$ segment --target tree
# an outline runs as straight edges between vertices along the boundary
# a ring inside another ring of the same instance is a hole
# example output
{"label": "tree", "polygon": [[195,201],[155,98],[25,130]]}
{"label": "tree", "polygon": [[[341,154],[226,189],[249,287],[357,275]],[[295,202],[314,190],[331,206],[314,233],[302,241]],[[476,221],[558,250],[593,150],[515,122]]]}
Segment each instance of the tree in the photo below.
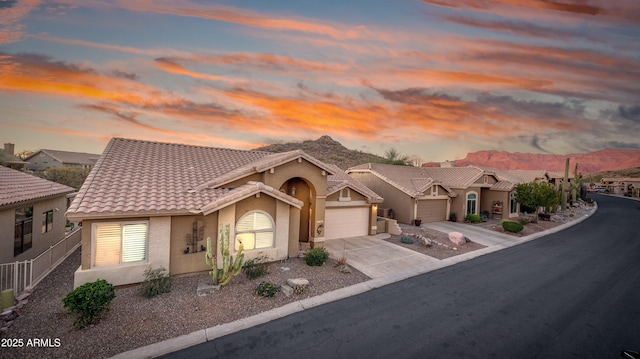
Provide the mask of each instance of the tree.
{"label": "tree", "polygon": [[86,169],[74,167],[49,167],[42,175],[42,177],[48,180],[58,183],[63,184],[76,189],[80,188],[84,182],[90,171],[90,169]]}
{"label": "tree", "polygon": [[525,183],[516,185],[516,191],[515,198],[525,212],[537,212],[541,207],[548,211],[558,205],[559,200],[557,191],[548,183]]}
{"label": "tree", "polygon": [[411,163],[409,156],[405,155],[403,155],[394,148],[390,148],[390,149],[386,151],[384,155],[385,161],[385,163],[395,165],[410,165]]}

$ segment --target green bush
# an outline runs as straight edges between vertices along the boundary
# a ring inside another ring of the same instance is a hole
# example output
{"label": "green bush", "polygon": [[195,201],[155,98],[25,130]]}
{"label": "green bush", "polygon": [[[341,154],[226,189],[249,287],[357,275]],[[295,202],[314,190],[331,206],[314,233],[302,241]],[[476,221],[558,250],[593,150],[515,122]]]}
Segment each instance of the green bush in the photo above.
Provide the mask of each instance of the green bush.
{"label": "green bush", "polygon": [[410,236],[405,234],[402,234],[400,240],[401,243],[408,244],[412,244],[414,243],[414,239]]}
{"label": "green bush", "polygon": [[304,254],[304,259],[309,266],[322,266],[329,258],[329,252],[325,248],[319,247],[308,249]]}
{"label": "green bush", "polygon": [[254,259],[247,260],[242,268],[242,271],[248,279],[252,280],[258,278],[267,274],[268,272],[268,265],[266,256],[261,256]]}
{"label": "green bush", "polygon": [[280,291],[280,287],[277,285],[271,282],[263,281],[256,288],[255,293],[263,297],[271,297],[275,296],[276,293]]}
{"label": "green bush", "polygon": [[479,215],[475,214],[468,214],[466,217],[466,219],[472,223],[477,223],[481,222],[481,218]]}
{"label": "green bush", "polygon": [[145,279],[140,286],[140,291],[143,296],[147,298],[151,298],[161,294],[170,292],[173,282],[173,277],[169,275],[168,271],[165,268],[161,267],[153,270],[149,268],[145,270],[144,275]]}
{"label": "green bush", "polygon": [[530,223],[530,219],[527,217],[521,217],[519,218],[518,219],[518,223],[519,223],[524,226],[525,225]]}
{"label": "green bush", "polygon": [[514,233],[517,233],[523,230],[523,225],[517,222],[509,221],[503,221],[501,226],[505,229],[503,230]]}
{"label": "green bush", "polygon": [[115,290],[112,284],[102,279],[98,279],[97,281],[85,283],[67,294],[62,300],[64,307],[77,315],[74,326],[79,329],[91,324],[96,323],[100,315],[104,312],[109,311],[110,302],[115,298]]}

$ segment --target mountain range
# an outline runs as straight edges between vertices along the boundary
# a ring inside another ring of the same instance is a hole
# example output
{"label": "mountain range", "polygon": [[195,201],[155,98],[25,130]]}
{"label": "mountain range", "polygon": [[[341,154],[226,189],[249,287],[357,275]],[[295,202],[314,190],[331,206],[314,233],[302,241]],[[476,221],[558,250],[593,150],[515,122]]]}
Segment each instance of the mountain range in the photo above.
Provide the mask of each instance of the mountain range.
{"label": "mountain range", "polygon": [[[468,153],[465,158],[453,161],[454,166],[459,167],[474,165],[498,169],[511,170],[519,169],[524,170],[533,170],[542,169],[554,172],[564,172],[566,157],[570,158],[570,173],[574,168],[576,162],[580,173],[595,173],[640,167],[640,150],[624,149],[605,149],[587,153],[562,155],[546,154],[514,153],[503,151],[488,150]],[[334,164],[343,169],[370,162],[379,163],[389,162],[383,157],[360,151],[348,149],[340,143],[325,135],[315,140],[277,144],[273,144],[258,148],[256,150],[275,152],[284,152],[299,149],[326,163]],[[440,162],[423,163],[423,167],[435,167],[440,166]]]}

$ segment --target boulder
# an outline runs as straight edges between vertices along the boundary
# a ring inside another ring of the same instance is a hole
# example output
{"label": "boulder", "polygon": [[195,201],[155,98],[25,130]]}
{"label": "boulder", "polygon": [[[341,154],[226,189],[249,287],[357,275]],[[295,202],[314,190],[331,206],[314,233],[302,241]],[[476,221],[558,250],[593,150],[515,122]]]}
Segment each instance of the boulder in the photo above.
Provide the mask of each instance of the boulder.
{"label": "boulder", "polygon": [[288,279],[287,280],[287,284],[292,287],[295,287],[300,286],[304,287],[309,285],[309,281],[307,279],[303,278],[290,278]]}
{"label": "boulder", "polygon": [[293,288],[290,286],[286,285],[282,285],[280,288],[281,292],[285,294],[286,297],[290,297],[293,293]]}
{"label": "boulder", "polygon": [[454,244],[457,246],[464,245],[466,242],[465,238],[463,234],[459,232],[450,232],[448,235],[449,240]]}

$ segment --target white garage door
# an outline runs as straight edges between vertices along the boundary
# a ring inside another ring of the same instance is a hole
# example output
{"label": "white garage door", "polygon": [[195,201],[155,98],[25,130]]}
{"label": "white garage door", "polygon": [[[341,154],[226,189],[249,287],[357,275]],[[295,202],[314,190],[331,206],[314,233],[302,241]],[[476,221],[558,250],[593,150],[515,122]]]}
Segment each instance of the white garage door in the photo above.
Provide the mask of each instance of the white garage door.
{"label": "white garage door", "polygon": [[369,207],[348,207],[346,208],[326,208],[325,213],[325,238],[328,239],[343,238],[368,235],[369,219]]}

